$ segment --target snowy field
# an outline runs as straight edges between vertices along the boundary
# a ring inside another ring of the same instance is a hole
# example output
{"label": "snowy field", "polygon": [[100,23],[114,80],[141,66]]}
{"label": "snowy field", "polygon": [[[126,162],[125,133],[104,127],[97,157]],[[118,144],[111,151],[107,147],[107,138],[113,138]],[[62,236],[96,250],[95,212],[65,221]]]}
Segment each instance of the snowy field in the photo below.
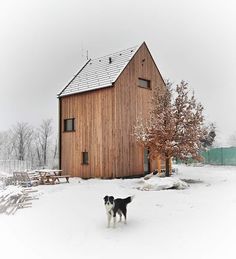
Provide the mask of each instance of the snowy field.
{"label": "snowy field", "polygon": [[[53,186],[37,186],[39,200],[34,200],[32,208],[18,210],[14,216],[0,215],[0,258],[8,259],[31,258],[35,259],[70,258],[94,258],[98,259],[142,258],[178,259],[193,258],[203,259],[220,258],[231,259],[236,258],[236,167],[216,167],[210,166],[198,167],[178,166],[178,173],[173,177],[190,180],[189,188],[182,190],[143,191],[135,189],[140,183],[140,179],[120,180],[88,180],[72,179],[70,184],[61,184]],[[104,195],[113,195],[117,197],[124,197],[135,194],[135,199],[128,206],[128,224],[118,223],[115,229],[106,227],[106,216],[103,201]]]}

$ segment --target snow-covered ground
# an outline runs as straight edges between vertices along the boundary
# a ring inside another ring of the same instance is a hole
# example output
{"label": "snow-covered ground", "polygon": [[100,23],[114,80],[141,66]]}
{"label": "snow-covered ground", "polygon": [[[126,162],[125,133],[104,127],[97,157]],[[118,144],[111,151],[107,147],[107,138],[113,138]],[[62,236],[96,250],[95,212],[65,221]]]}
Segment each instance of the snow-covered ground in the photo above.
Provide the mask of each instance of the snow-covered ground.
{"label": "snow-covered ground", "polygon": [[[0,215],[0,258],[8,259],[31,258],[35,259],[60,258],[94,258],[98,259],[115,258],[144,258],[177,259],[194,258],[203,259],[220,258],[231,259],[236,258],[236,167],[218,167],[208,166],[198,167],[178,166],[178,172],[174,177],[191,180],[190,187],[182,190],[142,191],[135,188],[141,184],[140,179],[118,180],[88,180],[72,179],[70,184],[61,184],[53,186],[37,186],[39,199],[33,201],[32,208],[18,210],[14,216]],[[124,197],[135,194],[135,199],[128,206],[128,224],[118,223],[115,229],[106,227],[106,216],[103,201],[104,195],[113,195],[117,197]]]}

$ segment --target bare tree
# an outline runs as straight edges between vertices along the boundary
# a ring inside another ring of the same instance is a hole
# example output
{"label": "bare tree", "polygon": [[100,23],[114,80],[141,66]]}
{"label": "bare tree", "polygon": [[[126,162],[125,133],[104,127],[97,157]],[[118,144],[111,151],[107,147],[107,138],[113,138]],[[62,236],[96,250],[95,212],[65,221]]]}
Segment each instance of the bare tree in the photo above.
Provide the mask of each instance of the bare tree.
{"label": "bare tree", "polygon": [[12,145],[11,147],[10,142],[9,133],[4,131],[5,132],[0,132],[0,159],[7,160],[9,160],[11,158],[12,154]]}
{"label": "bare tree", "polygon": [[54,160],[57,159],[58,153],[58,138],[56,138],[54,148],[53,154],[53,158]]}
{"label": "bare tree", "polygon": [[206,149],[212,147],[213,144],[215,140],[216,134],[216,127],[214,123],[210,123],[209,125],[205,126],[205,130],[206,134],[202,140],[201,138],[201,142],[204,149]]}
{"label": "bare tree", "polygon": [[26,123],[22,122],[18,122],[10,131],[10,141],[15,157],[19,160],[25,160],[31,151],[31,147],[33,136],[33,130],[31,126],[30,126]]}
{"label": "bare tree", "polygon": [[37,136],[36,151],[39,162],[39,164],[44,166],[47,165],[48,160],[48,156],[50,143],[50,139],[52,135],[53,132],[52,127],[52,120],[50,119],[46,119],[48,120],[43,120],[43,121],[38,129],[37,134]]}
{"label": "bare tree", "polygon": [[196,102],[194,95],[189,96],[188,84],[183,81],[178,85],[176,86],[175,97],[173,97],[173,92],[171,89],[171,84],[168,80],[166,91],[162,92],[154,92],[154,96],[152,102],[152,109],[150,113],[149,119],[145,121],[141,118],[138,119],[134,128],[134,135],[139,143],[148,148],[150,159],[154,159],[160,156],[166,161],[166,176],[169,176],[169,172],[170,158],[175,157],[184,160],[191,156],[195,159],[200,160],[201,158],[199,154],[202,145],[200,140],[204,138],[206,132],[203,126],[203,117],[202,113],[203,109],[202,105]]}
{"label": "bare tree", "polygon": [[59,151],[58,148],[58,135],[55,139],[54,137],[54,143],[52,153],[52,162],[53,162],[52,164],[53,168],[58,168],[59,164],[59,159],[58,154],[59,156],[58,151]]}

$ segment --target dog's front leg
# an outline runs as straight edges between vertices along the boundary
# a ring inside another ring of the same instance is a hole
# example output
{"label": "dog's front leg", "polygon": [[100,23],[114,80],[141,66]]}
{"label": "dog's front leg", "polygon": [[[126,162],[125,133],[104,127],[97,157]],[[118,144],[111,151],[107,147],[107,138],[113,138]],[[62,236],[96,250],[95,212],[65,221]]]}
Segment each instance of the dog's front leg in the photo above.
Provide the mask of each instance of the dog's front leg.
{"label": "dog's front leg", "polygon": [[113,228],[117,227],[116,226],[116,214],[114,214],[113,217]]}
{"label": "dog's front leg", "polygon": [[110,213],[107,213],[107,218],[108,222],[107,227],[109,228],[110,227],[111,217],[112,217]]}

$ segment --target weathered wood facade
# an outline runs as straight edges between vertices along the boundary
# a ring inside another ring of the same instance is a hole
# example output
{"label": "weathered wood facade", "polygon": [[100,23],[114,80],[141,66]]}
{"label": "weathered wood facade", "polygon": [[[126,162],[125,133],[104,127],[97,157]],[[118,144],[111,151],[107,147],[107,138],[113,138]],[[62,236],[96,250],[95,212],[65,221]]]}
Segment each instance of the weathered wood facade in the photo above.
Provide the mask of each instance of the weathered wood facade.
{"label": "weathered wood facade", "polygon": [[[63,96],[59,96],[60,116],[60,166],[64,173],[85,178],[109,178],[133,176],[144,174],[144,148],[137,144],[132,134],[134,125],[138,116],[146,117],[150,108],[152,94],[154,90],[163,91],[165,85],[157,67],[145,43],[143,43],[139,48],[116,80],[112,86],[91,91]],[[64,132],[64,120],[70,118],[74,118],[75,126],[75,131],[69,132]],[[150,80],[151,88],[149,89],[137,86],[139,78]],[[88,164],[82,164],[82,152],[88,152]],[[155,160],[150,162],[150,170],[160,167]]]}

